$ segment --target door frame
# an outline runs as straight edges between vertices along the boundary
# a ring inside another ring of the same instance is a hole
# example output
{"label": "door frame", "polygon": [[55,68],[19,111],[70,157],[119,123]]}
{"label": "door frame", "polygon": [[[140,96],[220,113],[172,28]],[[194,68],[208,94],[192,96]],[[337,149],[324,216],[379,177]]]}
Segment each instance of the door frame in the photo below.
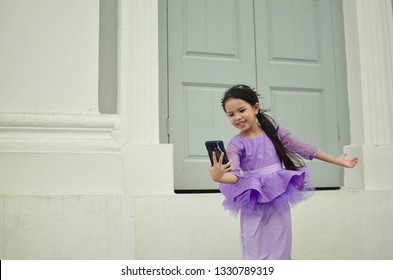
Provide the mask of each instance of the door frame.
{"label": "door frame", "polygon": [[159,47],[159,137],[160,143],[165,144],[169,143],[169,121],[168,123],[169,115],[169,85],[168,80],[169,76],[168,69],[168,6],[168,0],[158,0],[158,25]]}

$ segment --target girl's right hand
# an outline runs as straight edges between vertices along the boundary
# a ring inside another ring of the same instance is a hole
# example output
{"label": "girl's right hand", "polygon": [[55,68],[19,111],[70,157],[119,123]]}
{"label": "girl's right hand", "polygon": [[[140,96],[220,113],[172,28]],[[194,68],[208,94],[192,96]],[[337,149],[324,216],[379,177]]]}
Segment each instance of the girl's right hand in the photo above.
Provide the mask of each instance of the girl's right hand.
{"label": "girl's right hand", "polygon": [[213,166],[210,165],[209,167],[210,175],[213,181],[218,182],[223,182],[224,180],[225,174],[231,170],[231,162],[226,163],[228,164],[223,164],[224,153],[221,153],[220,157],[218,161],[217,160],[215,152],[213,152]]}

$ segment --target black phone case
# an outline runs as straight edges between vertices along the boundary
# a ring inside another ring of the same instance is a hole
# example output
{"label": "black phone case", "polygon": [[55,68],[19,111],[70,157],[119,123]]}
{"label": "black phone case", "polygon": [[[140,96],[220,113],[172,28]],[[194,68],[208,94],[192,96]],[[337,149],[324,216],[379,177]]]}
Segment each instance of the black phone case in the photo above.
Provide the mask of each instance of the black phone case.
{"label": "black phone case", "polygon": [[224,145],[223,141],[219,140],[215,140],[211,141],[206,141],[205,144],[211,163],[212,166],[213,164],[213,151],[215,152],[217,160],[218,161],[221,155],[221,153],[224,153],[223,164],[225,164],[229,162],[226,151]]}

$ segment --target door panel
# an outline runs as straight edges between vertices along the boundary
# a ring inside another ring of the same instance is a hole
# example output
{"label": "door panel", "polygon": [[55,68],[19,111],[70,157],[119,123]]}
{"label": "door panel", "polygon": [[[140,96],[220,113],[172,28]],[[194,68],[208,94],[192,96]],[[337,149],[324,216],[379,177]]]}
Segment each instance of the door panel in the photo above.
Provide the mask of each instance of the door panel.
{"label": "door panel", "polygon": [[175,183],[176,189],[217,189],[217,184],[211,182],[208,172],[208,166],[209,162],[204,144],[206,140],[222,139],[226,143],[236,132],[231,126],[221,108],[220,100],[225,90],[235,82],[256,84],[255,63],[253,1],[249,0],[170,0],[168,4],[168,19],[169,97],[170,141],[174,146],[174,155]]}
{"label": "door panel", "polygon": [[257,13],[260,12],[268,13],[267,23],[270,25],[268,29],[270,41],[269,48],[272,60],[281,61],[286,61],[290,63],[317,63],[319,55],[318,25],[317,5],[315,1],[298,1],[274,0],[267,3],[266,11],[262,11],[258,10],[262,8],[259,3],[256,3],[257,8]]}
{"label": "door panel", "polygon": [[[335,56],[331,2],[324,0],[255,0],[257,60],[258,78],[258,86],[262,91],[264,97],[263,102],[264,107],[271,108],[273,116],[279,124],[288,129],[298,138],[305,142],[314,144],[321,149],[333,154],[339,154],[339,138],[337,126],[338,122],[336,81],[335,80]],[[311,182],[315,187],[341,186],[340,168],[317,161],[307,162],[312,174]]]}

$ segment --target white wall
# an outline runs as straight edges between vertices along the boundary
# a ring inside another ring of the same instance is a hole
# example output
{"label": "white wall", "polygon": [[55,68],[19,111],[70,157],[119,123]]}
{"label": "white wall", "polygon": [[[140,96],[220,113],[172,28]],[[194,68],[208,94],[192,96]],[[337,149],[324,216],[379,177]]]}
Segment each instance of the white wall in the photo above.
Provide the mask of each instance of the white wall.
{"label": "white wall", "polygon": [[99,1],[39,0],[33,2],[25,0],[5,0],[0,2],[0,216],[0,259],[93,259],[124,258],[131,259],[135,257],[135,234],[134,197],[125,195],[123,174],[124,157],[122,151],[128,130],[120,129],[122,121],[118,115],[99,115],[98,107]]}
{"label": "white wall", "polygon": [[37,112],[96,113],[98,109],[98,77],[97,73],[98,61],[98,6],[97,1],[80,1],[76,0],[64,1],[50,1],[40,0],[35,2],[22,0],[2,0],[0,10],[1,42],[0,65],[0,89],[2,100],[0,107],[0,112]]}
{"label": "white wall", "polygon": [[[222,195],[216,194],[202,195],[116,196],[0,196],[0,208],[5,214],[0,216],[0,251],[1,259],[200,259],[241,259],[239,232],[239,219],[232,216],[221,208]],[[293,259],[393,259],[393,252],[393,208],[391,191],[332,191],[318,193],[308,201],[293,208]]]}
{"label": "white wall", "polygon": [[135,218],[135,198],[128,196],[103,196],[51,195],[19,196],[1,195],[0,200],[0,208],[2,212],[0,216],[0,259],[74,259],[78,260],[89,259],[133,259],[135,252],[135,232],[134,228]]}
{"label": "white wall", "polygon": [[[292,209],[293,224],[293,259],[393,259],[393,214],[393,191],[322,191],[317,193],[306,202],[298,205]],[[210,194],[208,195],[190,195],[146,197],[138,197],[137,202],[136,218],[137,222],[136,235],[138,241],[136,245],[136,258],[141,259],[241,259],[239,228],[239,217],[235,218],[221,207],[222,198],[220,194]]]}
{"label": "white wall", "polygon": [[[8,78],[0,87],[0,99],[5,101],[0,106],[0,259],[241,259],[238,220],[230,216],[221,206],[222,196],[218,194],[178,195],[173,194],[173,146],[158,144],[158,127],[158,9],[157,0],[119,0],[119,94],[117,115],[100,115],[97,110],[98,46],[98,1],[58,1],[36,0],[32,6],[28,0],[1,1],[0,16],[0,61],[1,79]],[[363,163],[355,169],[346,171],[345,186],[341,191],[319,192],[308,201],[293,209],[294,240],[292,256],[296,259],[393,259],[392,222],[392,205],[393,193],[391,161],[392,138],[383,132],[392,124],[391,114],[376,103],[365,102],[373,94],[391,104],[392,100],[389,75],[373,76],[372,82],[364,72],[365,68],[393,67],[391,37],[382,37],[373,45],[364,46],[363,38],[373,28],[363,24],[372,20],[374,28],[392,30],[391,24],[386,27],[379,19],[392,20],[385,8],[390,1],[362,1],[368,5],[358,5],[357,0],[344,1],[352,144],[346,150],[360,155]],[[24,44],[25,29],[31,27],[42,32],[37,36],[28,36],[31,49]],[[377,115],[385,129],[369,130],[368,123]],[[30,25],[23,21],[16,21],[12,15],[22,16],[39,21]],[[382,53],[386,63],[370,63],[375,55],[379,62]],[[69,54],[77,45],[78,51],[68,59],[60,54]],[[377,90],[369,86],[371,82],[385,85]],[[66,38],[59,38],[62,28],[71,28],[63,33]],[[72,21],[65,17],[63,11],[73,15]],[[56,62],[69,64],[64,70]],[[66,85],[58,92],[59,84]],[[368,47],[379,50],[373,53]],[[34,51],[32,55],[25,54],[30,50]],[[19,54],[27,58],[21,61]]]}

